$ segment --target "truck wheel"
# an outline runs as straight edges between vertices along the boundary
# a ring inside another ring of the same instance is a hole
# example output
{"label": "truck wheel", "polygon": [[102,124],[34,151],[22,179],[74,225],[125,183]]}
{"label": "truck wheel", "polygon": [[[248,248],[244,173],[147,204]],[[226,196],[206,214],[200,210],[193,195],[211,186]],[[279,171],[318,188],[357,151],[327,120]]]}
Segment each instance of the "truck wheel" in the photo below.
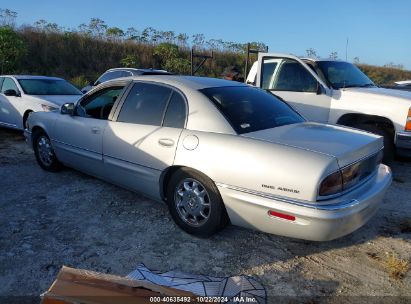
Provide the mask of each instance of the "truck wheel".
{"label": "truck wheel", "polygon": [[392,134],[386,130],[385,130],[380,127],[374,125],[366,124],[360,124],[362,125],[353,126],[356,128],[373,133],[384,137],[384,151],[383,160],[382,162],[387,165],[391,165],[395,157],[395,149],[394,140]]}
{"label": "truck wheel", "polygon": [[168,184],[167,191],[167,200],[169,209],[172,216],[177,225],[185,231],[191,234],[201,237],[207,237],[212,235],[225,226],[228,221],[226,211],[222,200],[218,190],[212,180],[197,171],[186,168],[183,168],[174,173]]}
{"label": "truck wheel", "polygon": [[55,154],[49,138],[44,131],[35,131],[33,134],[33,147],[36,159],[41,168],[47,171],[54,172],[58,171],[62,168],[62,164],[58,160]]}

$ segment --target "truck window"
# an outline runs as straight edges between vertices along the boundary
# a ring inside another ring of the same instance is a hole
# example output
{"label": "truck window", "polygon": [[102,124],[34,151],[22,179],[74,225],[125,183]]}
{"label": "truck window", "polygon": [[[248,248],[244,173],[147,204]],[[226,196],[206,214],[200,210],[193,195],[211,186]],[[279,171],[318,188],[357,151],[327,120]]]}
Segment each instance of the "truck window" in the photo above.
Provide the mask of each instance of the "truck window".
{"label": "truck window", "polygon": [[316,92],[317,88],[317,81],[306,68],[296,61],[291,59],[282,59],[278,68],[273,70],[271,66],[273,58],[266,58],[263,63],[262,84],[262,88],[274,91],[282,91],[305,92]]}

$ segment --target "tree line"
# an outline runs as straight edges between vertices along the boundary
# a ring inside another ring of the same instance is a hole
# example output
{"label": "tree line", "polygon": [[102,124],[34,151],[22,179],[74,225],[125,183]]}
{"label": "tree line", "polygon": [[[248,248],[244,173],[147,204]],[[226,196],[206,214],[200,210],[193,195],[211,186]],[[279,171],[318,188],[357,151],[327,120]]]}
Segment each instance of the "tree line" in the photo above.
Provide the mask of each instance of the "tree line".
{"label": "tree line", "polygon": [[[215,58],[211,61],[207,61],[198,74],[203,76],[220,77],[225,67],[235,65],[240,67],[244,66],[246,56],[245,52],[247,43],[229,42],[218,39],[208,39],[202,34],[189,35],[172,31],[162,31],[150,27],[140,30],[131,27],[125,30],[117,27],[110,27],[102,20],[98,18],[93,18],[86,24],[82,24],[73,29],[64,28],[55,23],[40,20],[31,25],[16,26],[17,13],[8,9],[0,9],[0,65],[1,73],[20,74],[37,74],[64,77],[80,87],[96,77],[109,68],[121,67],[161,68],[177,73],[188,74],[190,70],[190,51],[192,46],[199,52],[208,53],[213,51]],[[392,63],[387,67],[378,67],[361,64],[357,57],[355,63],[373,80],[378,84],[384,85],[389,84],[396,80],[411,79],[411,72],[404,70]],[[264,50],[266,46],[263,42],[252,42],[251,47]],[[310,47],[307,51],[307,56],[312,57],[317,56],[316,51]],[[339,57],[335,51],[328,56],[335,59]]]}

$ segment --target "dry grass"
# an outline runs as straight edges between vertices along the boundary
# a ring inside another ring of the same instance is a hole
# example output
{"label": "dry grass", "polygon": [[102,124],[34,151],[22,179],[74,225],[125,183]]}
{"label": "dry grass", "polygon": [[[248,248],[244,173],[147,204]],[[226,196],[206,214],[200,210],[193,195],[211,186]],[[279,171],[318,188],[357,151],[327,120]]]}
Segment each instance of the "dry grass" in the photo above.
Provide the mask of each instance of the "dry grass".
{"label": "dry grass", "polygon": [[409,266],[409,261],[399,258],[395,253],[391,253],[386,256],[387,257],[381,261],[388,272],[391,279],[400,280],[404,278],[409,269],[410,265]]}

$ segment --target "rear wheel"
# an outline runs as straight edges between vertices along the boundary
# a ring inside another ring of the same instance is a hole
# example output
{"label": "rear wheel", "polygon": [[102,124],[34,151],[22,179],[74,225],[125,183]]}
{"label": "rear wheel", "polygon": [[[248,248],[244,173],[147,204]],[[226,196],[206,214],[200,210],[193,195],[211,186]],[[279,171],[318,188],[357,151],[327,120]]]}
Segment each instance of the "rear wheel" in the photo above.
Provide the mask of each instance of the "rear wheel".
{"label": "rear wheel", "polygon": [[58,160],[55,154],[49,138],[44,131],[36,131],[33,135],[33,146],[36,158],[37,161],[41,168],[48,171],[54,172],[59,171],[62,167],[61,163]]}
{"label": "rear wheel", "polygon": [[167,190],[167,200],[170,212],[176,224],[188,233],[203,237],[210,236],[225,226],[228,222],[225,208],[223,202],[216,186],[209,178],[198,172],[190,169],[183,169],[178,170],[171,178]]}
{"label": "rear wheel", "polygon": [[382,136],[384,139],[384,150],[383,163],[387,165],[391,165],[395,157],[395,148],[393,135],[388,131],[382,128],[375,125],[369,124],[361,124],[353,127],[363,130]]}

